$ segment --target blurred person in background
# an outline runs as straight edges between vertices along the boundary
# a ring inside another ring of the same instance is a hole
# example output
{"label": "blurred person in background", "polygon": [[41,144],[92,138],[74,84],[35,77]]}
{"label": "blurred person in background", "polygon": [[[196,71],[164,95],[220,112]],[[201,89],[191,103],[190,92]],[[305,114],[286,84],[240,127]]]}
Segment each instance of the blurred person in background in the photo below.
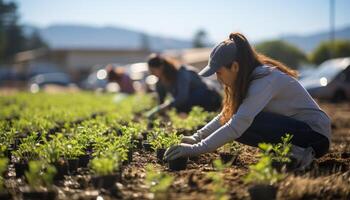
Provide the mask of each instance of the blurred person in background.
{"label": "blurred person in background", "polygon": [[[210,81],[206,81],[201,78],[193,67],[179,64],[177,61],[158,54],[152,54],[148,60],[148,65],[150,73],[158,78],[158,82],[156,84],[156,91],[158,95],[158,105],[147,113],[147,117],[152,118],[155,114],[170,108],[176,108],[177,112],[182,112],[186,113],[190,111],[193,106],[199,106],[208,111],[216,111],[220,109],[221,105],[221,97],[219,93]],[[172,100],[167,102],[165,100],[166,96],[168,93],[172,96]]]}
{"label": "blurred person in background", "polygon": [[122,67],[114,67],[111,65],[107,65],[106,68],[108,82],[113,82],[118,84],[120,89],[119,90],[120,93],[131,94],[135,93],[135,90],[133,86],[133,82],[129,76]]}
{"label": "blurred person in background", "polygon": [[191,136],[184,136],[181,144],[169,148],[165,154],[165,160],[172,160],[181,157],[188,157],[214,151],[228,142],[236,141],[254,147],[258,147],[259,143],[266,143],[275,144],[282,142],[281,137],[288,133],[292,135],[290,156],[291,162],[288,168],[295,171],[304,170],[310,166],[313,160],[326,154],[329,150],[331,134],[331,120],[305,89],[297,80],[298,72],[273,59],[267,57],[255,51],[250,45],[247,39],[241,33],[231,33],[228,38],[215,46],[210,55],[208,65],[199,74],[206,77],[215,74],[224,87],[225,96],[221,113],[201,129]]}

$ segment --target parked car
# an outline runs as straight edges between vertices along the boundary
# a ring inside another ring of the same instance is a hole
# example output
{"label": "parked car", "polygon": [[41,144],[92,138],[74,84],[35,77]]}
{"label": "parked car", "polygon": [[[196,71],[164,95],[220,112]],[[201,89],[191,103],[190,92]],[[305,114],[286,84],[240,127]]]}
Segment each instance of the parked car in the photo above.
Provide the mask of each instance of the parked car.
{"label": "parked car", "polygon": [[327,99],[336,102],[348,99],[350,99],[350,56],[345,58],[340,58],[328,60],[324,62],[310,75],[300,79],[300,82],[313,97],[321,99]]}
{"label": "parked car", "polygon": [[107,79],[107,74],[106,70],[102,68],[103,69],[94,70],[90,73],[86,79],[82,81],[80,85],[83,89],[90,90],[104,89],[106,86],[108,82]]}
{"label": "parked car", "polygon": [[[157,80],[154,76],[149,74],[148,69],[147,63],[142,62],[140,63],[136,63],[124,65],[113,64],[113,67],[120,67],[125,68],[126,73],[128,74],[133,82],[135,88],[136,86],[137,90],[142,90],[149,91],[150,89],[155,87],[154,84],[155,84]],[[107,76],[107,72],[104,66],[99,66],[92,70],[92,71],[86,79],[81,83],[81,87],[85,89],[91,90],[102,89],[106,89],[108,86]]]}
{"label": "parked car", "polygon": [[29,80],[29,90],[33,92],[37,92],[38,91],[42,88],[48,85],[53,85],[67,87],[74,85],[71,81],[70,77],[65,73],[47,73],[43,74],[40,74],[33,77]]}

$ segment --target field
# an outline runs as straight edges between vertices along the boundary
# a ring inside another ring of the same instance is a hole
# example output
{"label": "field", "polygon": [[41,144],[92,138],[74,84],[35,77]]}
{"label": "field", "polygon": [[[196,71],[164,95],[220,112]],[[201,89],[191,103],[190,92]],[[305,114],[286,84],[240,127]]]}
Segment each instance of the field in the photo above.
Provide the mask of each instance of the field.
{"label": "field", "polygon": [[[0,167],[0,199],[7,198],[9,194],[15,199],[28,198],[39,195],[38,199],[49,199],[53,197],[57,199],[250,199],[248,189],[251,184],[244,181],[250,166],[259,161],[259,149],[233,143],[212,153],[202,155],[188,160],[186,169],[179,171],[170,170],[168,163],[158,158],[160,150],[179,142],[182,134],[190,135],[212,118],[217,113],[207,113],[196,107],[188,116],[177,115],[173,110],[155,120],[148,121],[142,114],[156,103],[150,96],[142,95],[127,97],[88,93],[64,94],[36,94],[19,93],[0,97],[0,148],[1,152]],[[283,178],[275,183],[278,187],[277,199],[350,199],[350,103],[333,104],[325,102],[319,102],[320,107],[332,118],[332,144],[328,154],[314,162],[311,169],[299,173],[281,171]],[[225,165],[220,162],[223,152],[235,155]]]}

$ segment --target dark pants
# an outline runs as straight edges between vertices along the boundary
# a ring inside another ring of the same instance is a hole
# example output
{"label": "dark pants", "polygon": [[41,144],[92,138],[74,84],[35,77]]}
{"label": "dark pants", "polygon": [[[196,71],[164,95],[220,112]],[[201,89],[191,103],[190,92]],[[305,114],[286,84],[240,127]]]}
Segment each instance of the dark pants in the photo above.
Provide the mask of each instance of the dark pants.
{"label": "dark pants", "polygon": [[216,111],[220,109],[221,107],[221,101],[222,99],[219,93],[213,90],[205,89],[207,88],[203,88],[201,89],[197,89],[191,92],[188,99],[186,103],[180,106],[176,107],[177,112],[189,112],[193,106],[199,106],[203,108],[204,110],[209,111]]}
{"label": "dark pants", "polygon": [[314,149],[316,158],[320,157],[327,153],[329,146],[329,142],[327,138],[319,133],[312,130],[309,125],[304,122],[285,116],[279,114],[267,112],[260,112],[255,118],[253,122],[249,128],[244,132],[240,138],[235,140],[239,142],[251,146],[257,147],[259,143],[270,143],[275,144],[281,142],[281,137],[288,133],[293,135],[291,142],[295,145],[305,148],[307,147],[311,147]]}

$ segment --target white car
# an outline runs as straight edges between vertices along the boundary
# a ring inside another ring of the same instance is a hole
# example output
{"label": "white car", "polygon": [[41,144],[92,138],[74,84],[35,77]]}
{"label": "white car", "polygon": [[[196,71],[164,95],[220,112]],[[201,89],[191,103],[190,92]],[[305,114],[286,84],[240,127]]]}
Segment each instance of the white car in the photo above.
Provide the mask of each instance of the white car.
{"label": "white car", "polygon": [[345,58],[339,58],[328,60],[322,63],[312,74],[301,79],[300,82],[310,94],[312,96],[316,98],[323,99],[327,99],[336,102],[345,100],[350,98],[350,56]]}

